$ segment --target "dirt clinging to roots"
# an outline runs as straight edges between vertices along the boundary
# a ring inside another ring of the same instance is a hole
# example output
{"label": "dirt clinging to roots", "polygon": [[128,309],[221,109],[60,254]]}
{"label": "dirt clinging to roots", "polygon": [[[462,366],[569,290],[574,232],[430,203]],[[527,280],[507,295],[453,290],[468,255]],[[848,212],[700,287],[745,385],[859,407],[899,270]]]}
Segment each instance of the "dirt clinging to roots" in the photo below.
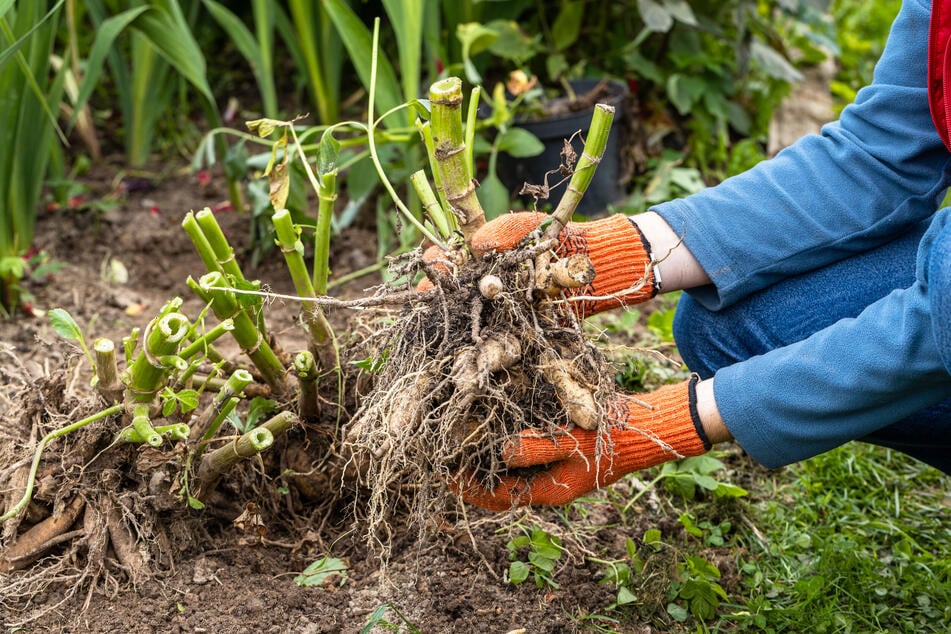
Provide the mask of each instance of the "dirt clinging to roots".
{"label": "dirt clinging to roots", "polygon": [[[443,495],[447,483],[476,480],[491,490],[503,469],[503,446],[516,433],[531,428],[555,433],[577,422],[579,405],[590,420],[602,420],[601,404],[613,390],[613,374],[600,351],[586,338],[564,295],[539,298],[532,265],[539,253],[536,236],[528,236],[519,249],[504,253],[472,257],[455,267],[453,253],[437,263],[423,261],[418,252],[393,267],[398,274],[423,268],[434,285],[395,313],[376,317],[384,324],[366,344],[368,365],[378,366],[375,383],[352,420],[344,449],[370,493],[360,513],[365,515],[370,541],[384,547],[394,509],[409,507],[410,521],[422,530],[452,497]],[[480,281],[502,282],[487,298],[480,290]]]}

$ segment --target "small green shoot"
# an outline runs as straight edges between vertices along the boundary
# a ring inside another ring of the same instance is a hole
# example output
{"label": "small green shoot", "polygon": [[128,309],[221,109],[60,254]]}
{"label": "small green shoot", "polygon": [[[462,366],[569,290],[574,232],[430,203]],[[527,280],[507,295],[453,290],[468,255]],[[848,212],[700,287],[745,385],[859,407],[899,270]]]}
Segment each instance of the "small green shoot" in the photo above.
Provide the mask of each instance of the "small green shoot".
{"label": "small green shoot", "polygon": [[[560,587],[553,579],[554,569],[563,552],[562,542],[559,538],[540,528],[536,527],[524,535],[516,537],[507,543],[510,562],[508,574],[509,581],[515,585],[519,585],[527,580],[529,576],[533,577],[537,587],[542,588],[548,587],[555,588]],[[522,553],[527,550],[526,559],[521,559]]]}
{"label": "small green shoot", "polygon": [[52,328],[59,336],[71,341],[77,342],[90,363],[91,367],[95,370],[96,366],[94,357],[88,347],[82,332],[80,328],[70,313],[63,309],[59,308],[51,309],[48,314]]}
{"label": "small green shoot", "polygon": [[349,568],[346,562],[341,559],[324,556],[311,564],[299,575],[294,578],[295,584],[302,587],[324,587],[334,584],[341,586],[347,581]]}
{"label": "small green shoot", "polygon": [[747,496],[748,492],[741,487],[719,481],[710,474],[724,469],[725,465],[719,460],[710,455],[703,455],[665,464],[662,468],[660,477],[664,479],[666,488],[677,495],[686,499],[694,499],[698,490],[707,491],[717,498],[733,498]]}
{"label": "small green shoot", "polygon": [[672,590],[676,599],[680,599],[686,602],[686,608],[675,602],[668,604],[667,611],[674,619],[680,622],[686,621],[689,613],[701,620],[708,620],[714,617],[721,601],[728,601],[728,596],[718,581],[721,577],[721,573],[717,567],[702,557],[687,554],[686,560],[678,566],[680,580],[673,583]]}
{"label": "small green shoot", "polygon": [[197,408],[199,401],[199,395],[198,391],[191,389],[184,389],[177,392],[166,386],[159,395],[162,400],[162,417],[168,417],[177,411],[184,415]]}
{"label": "small green shoot", "polygon": [[420,634],[421,630],[404,616],[396,607],[391,604],[383,604],[377,608],[368,620],[365,626],[360,630],[360,634],[370,634],[376,627],[396,631],[401,631],[401,626],[397,623],[391,623],[384,618],[388,610],[392,610],[411,634]]}

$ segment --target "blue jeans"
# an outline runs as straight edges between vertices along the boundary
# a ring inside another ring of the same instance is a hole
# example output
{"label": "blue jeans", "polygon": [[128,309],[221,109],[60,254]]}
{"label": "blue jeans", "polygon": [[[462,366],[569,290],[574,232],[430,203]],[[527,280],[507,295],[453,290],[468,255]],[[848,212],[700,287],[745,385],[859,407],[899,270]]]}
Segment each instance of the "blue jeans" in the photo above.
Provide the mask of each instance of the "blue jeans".
{"label": "blue jeans", "polygon": [[[705,378],[710,377],[719,369],[800,341],[844,318],[856,317],[868,306],[897,289],[906,288],[914,283],[918,245],[928,225],[922,226],[879,248],[865,252],[823,268],[781,281],[720,310],[709,310],[685,293],[681,298],[674,323],[674,332],[679,351],[688,367]],[[857,439],[892,448],[913,456],[947,473],[951,473],[951,397]],[[933,337],[947,370],[951,374],[951,224],[940,232],[927,257],[928,293],[931,308]]]}

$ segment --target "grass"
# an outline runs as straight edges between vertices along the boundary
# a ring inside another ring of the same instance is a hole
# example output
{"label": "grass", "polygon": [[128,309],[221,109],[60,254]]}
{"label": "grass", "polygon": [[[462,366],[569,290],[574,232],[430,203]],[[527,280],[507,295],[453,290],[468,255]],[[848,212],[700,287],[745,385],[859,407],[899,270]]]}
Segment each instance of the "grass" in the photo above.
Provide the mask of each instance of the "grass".
{"label": "grass", "polygon": [[748,526],[742,528],[740,538],[751,554],[739,561],[747,586],[746,609],[720,619],[719,626],[735,621],[776,632],[800,629],[805,622],[813,632],[945,632],[951,619],[951,538],[949,480],[945,475],[900,453],[860,443],[853,443],[757,481],[751,494],[750,515],[760,537]]}

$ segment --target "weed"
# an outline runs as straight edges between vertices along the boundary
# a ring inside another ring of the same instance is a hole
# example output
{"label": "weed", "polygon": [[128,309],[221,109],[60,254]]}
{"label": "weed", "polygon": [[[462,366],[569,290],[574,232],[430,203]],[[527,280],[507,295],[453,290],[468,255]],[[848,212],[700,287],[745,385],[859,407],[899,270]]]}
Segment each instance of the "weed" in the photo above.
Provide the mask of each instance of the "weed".
{"label": "weed", "polygon": [[[510,563],[508,574],[509,581],[515,585],[519,585],[532,576],[538,588],[548,587],[555,588],[559,587],[553,578],[554,569],[563,552],[562,542],[559,538],[536,526],[529,530],[523,535],[515,537],[507,543]],[[524,555],[525,559],[520,558]]]}

